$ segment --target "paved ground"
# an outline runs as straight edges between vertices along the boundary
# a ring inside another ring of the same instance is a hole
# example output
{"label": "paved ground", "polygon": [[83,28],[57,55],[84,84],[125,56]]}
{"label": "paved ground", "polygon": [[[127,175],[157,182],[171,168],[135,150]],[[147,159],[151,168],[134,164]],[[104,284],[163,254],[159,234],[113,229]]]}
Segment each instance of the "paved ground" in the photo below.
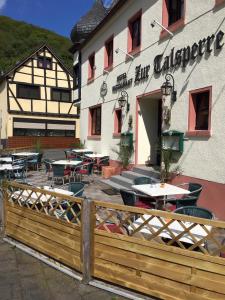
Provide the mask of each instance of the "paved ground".
{"label": "paved ground", "polygon": [[[120,297],[102,290],[89,286],[84,285],[78,281],[52,268],[40,261],[32,257],[27,254],[3,241],[0,232],[0,300],[71,300],[75,300],[79,299],[84,300],[121,300],[126,298]],[[110,201],[116,203],[122,203],[120,195],[112,196],[107,195],[101,190],[109,187],[100,182],[100,177],[95,175],[84,179],[90,182],[89,184],[85,185],[85,191],[84,195],[93,199],[105,201]],[[44,170],[39,172],[29,172],[28,177],[28,182],[41,186],[51,183]],[[54,159],[59,159],[64,158],[64,152],[51,150],[44,154],[44,157],[48,157]],[[0,225],[1,223],[1,194],[0,196]]]}
{"label": "paved ground", "polygon": [[0,300],[71,300],[121,300],[126,298],[117,296],[97,288],[85,285],[61,272],[54,269],[5,242],[0,238]]}

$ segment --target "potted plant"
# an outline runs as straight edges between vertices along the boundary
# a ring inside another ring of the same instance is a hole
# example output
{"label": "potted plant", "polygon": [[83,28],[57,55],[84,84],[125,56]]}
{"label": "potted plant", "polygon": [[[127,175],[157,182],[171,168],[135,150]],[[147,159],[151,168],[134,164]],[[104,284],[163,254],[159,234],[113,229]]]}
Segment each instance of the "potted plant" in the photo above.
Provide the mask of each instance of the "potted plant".
{"label": "potted plant", "polygon": [[161,161],[160,176],[161,182],[164,183],[172,180],[174,176],[180,175],[182,172],[182,171],[179,165],[174,167],[175,168],[171,169],[172,163],[176,161],[175,160],[173,156],[174,152],[170,149],[163,149],[162,147],[161,152]]}
{"label": "potted plant", "polygon": [[116,153],[118,155],[118,159],[120,162],[123,170],[127,170],[129,165],[130,165],[132,156],[133,156],[134,151],[133,146],[133,144],[125,144],[125,146],[122,142],[122,140],[120,140],[120,143],[118,145],[119,149],[112,149],[112,151]]}

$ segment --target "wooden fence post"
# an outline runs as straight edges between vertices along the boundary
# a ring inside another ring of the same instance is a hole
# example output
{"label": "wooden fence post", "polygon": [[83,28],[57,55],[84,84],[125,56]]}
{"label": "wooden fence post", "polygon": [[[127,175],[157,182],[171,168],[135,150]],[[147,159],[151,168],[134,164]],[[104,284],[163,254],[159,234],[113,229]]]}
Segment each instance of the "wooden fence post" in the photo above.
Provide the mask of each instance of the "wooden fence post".
{"label": "wooden fence post", "polygon": [[3,180],[2,185],[2,189],[0,203],[0,226],[3,233],[5,236],[6,224],[6,207],[7,203],[6,203],[8,199],[7,198],[7,184],[5,180]]}
{"label": "wooden fence post", "polygon": [[82,278],[83,283],[87,284],[91,281],[93,262],[93,249],[94,243],[93,245],[94,233],[94,227],[95,217],[94,202],[90,199],[86,198],[83,202],[82,217],[82,250],[83,280]]}

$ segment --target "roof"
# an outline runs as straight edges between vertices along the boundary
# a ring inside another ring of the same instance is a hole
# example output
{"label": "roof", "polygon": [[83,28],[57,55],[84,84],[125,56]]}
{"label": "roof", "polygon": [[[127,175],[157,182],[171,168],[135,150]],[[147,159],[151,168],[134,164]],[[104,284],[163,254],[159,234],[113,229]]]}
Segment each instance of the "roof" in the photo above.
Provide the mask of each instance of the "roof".
{"label": "roof", "polygon": [[95,0],[94,3],[91,8],[84,16],[80,18],[80,20],[76,23],[71,32],[71,39],[73,43],[81,43],[86,39],[90,32],[92,32],[97,26],[104,18],[107,14],[108,10],[104,5],[102,1],[103,0]]}
{"label": "roof", "polygon": [[21,60],[14,66],[7,71],[1,76],[0,77],[0,82],[2,81],[12,72],[23,65],[32,57],[42,49],[45,48],[49,51],[60,64],[64,70],[70,74],[73,78],[73,75],[71,71],[66,67],[62,61],[49,46],[45,43],[44,43],[37,48],[31,52],[32,53]]}
{"label": "roof", "polygon": [[[114,0],[111,5],[109,9],[105,9],[107,13],[103,16],[101,20],[99,18],[99,22],[94,25],[96,25],[95,27],[93,26],[92,30],[90,30],[84,38],[84,39],[80,41],[76,41],[72,39],[73,35],[74,33],[75,35],[75,31],[73,31],[76,25],[74,27],[71,33],[71,39],[74,44],[73,45],[70,50],[72,52],[76,51],[74,50],[82,49],[101,28],[110,20],[113,16],[123,5],[129,1],[130,0]],[[85,18],[84,16],[84,20],[85,22]],[[99,1],[102,2],[102,0]],[[90,12],[89,10],[88,14]]]}

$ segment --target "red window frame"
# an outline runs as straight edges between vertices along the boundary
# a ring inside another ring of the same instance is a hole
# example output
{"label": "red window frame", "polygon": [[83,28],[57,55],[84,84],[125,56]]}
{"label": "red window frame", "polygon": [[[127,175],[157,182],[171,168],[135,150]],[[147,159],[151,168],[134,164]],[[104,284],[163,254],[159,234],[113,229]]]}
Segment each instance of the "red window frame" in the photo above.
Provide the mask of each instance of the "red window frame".
{"label": "red window frame", "polygon": [[101,124],[102,126],[101,118],[102,114],[101,109],[102,109],[101,105],[97,105],[99,106],[90,107],[89,110],[89,137],[100,137],[101,135]]}
{"label": "red window frame", "polygon": [[122,109],[120,108],[116,109],[115,108],[114,117],[114,131],[113,136],[116,137],[121,135],[122,127]]}
{"label": "red window frame", "polygon": [[[140,52],[141,48],[142,38],[142,10],[139,10],[135,15],[128,20],[128,53],[130,54],[134,54]],[[133,27],[136,21],[137,23],[138,21],[140,22],[139,27],[139,42],[135,42],[138,44],[136,45],[134,45],[135,41],[134,36],[134,29]]]}
{"label": "red window frame", "polygon": [[88,81],[93,80],[95,75],[95,52],[91,54],[88,58]]}
{"label": "red window frame", "polygon": [[113,65],[114,55],[114,36],[112,36],[105,42],[104,63],[104,69],[109,70],[107,69],[112,69]]}
{"label": "red window frame", "polygon": [[[170,24],[169,7],[169,1],[172,1],[170,0],[163,0],[162,13],[162,25],[169,30],[173,32],[174,32],[180,28],[182,28],[185,24],[186,3],[186,0],[182,0],[183,1],[183,12],[181,12],[181,17],[177,20]],[[168,31],[162,30],[160,36],[162,38],[166,37],[170,33],[166,32]],[[177,1],[181,1],[181,0],[177,0]]]}
{"label": "red window frame", "polygon": [[[212,87],[210,86],[211,87],[207,87],[195,90],[189,92],[189,109],[188,126],[188,130],[187,135],[190,136],[211,136],[211,119],[212,97]],[[204,114],[208,113],[207,114],[207,121],[208,125],[207,128],[195,128],[197,127],[201,127],[201,121],[200,119],[196,120],[197,114],[200,116],[200,112],[203,116],[202,117],[204,120]],[[198,103],[198,101],[200,101],[200,96],[205,97],[207,96],[208,93],[208,112],[204,112],[206,111],[206,108],[207,104],[204,108],[204,104],[202,102]]]}

